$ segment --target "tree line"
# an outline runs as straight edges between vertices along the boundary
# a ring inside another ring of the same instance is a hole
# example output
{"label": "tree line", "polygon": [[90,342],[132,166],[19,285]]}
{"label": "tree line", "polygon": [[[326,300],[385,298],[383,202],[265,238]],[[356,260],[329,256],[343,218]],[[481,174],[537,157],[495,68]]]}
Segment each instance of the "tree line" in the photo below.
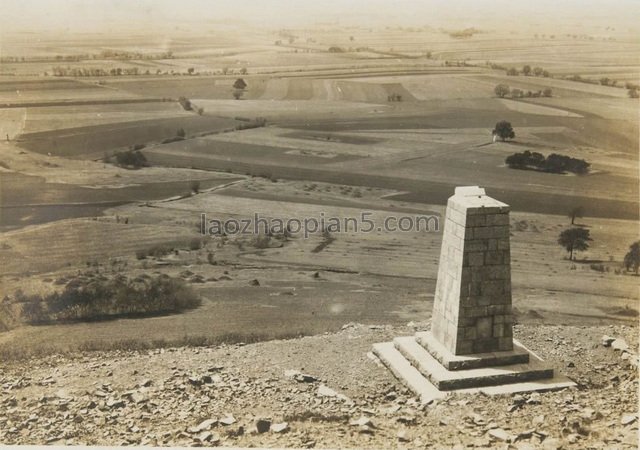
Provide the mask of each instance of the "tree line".
{"label": "tree line", "polygon": [[144,53],[119,50],[111,50],[107,49],[99,53],[92,54],[88,53],[82,54],[65,55],[21,57],[15,56],[6,56],[0,57],[0,63],[23,63],[46,62],[54,62],[58,61],[71,62],[79,62],[85,60],[154,60],[173,59],[175,58],[172,51],[156,53]]}
{"label": "tree line", "polygon": [[[91,68],[55,66],[51,70],[51,75],[57,77],[101,77],[151,75],[200,75],[193,67],[189,68],[184,72],[177,72],[173,70],[163,72],[161,69],[157,69],[153,72],[148,69],[143,72],[137,67],[114,67],[109,69],[90,67]],[[202,72],[203,75],[207,75],[220,74],[224,75],[235,74],[235,71],[226,67],[214,72],[212,71]],[[248,73],[248,69],[244,67],[237,70],[238,73],[244,75]],[[45,77],[49,75],[49,72],[44,72]]]}
{"label": "tree line", "polygon": [[503,98],[509,96],[512,98],[527,98],[534,97],[532,98],[545,97],[553,97],[553,92],[551,88],[546,88],[542,90],[534,91],[530,90],[526,91],[516,88],[511,89],[508,85],[504,84],[499,84],[494,87],[494,92],[498,97]]}

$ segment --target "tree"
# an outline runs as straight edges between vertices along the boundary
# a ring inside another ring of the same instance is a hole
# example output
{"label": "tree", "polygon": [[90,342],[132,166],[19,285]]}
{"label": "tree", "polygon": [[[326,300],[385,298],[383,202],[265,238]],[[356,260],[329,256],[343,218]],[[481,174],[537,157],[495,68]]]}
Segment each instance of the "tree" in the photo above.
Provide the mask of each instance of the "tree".
{"label": "tree", "polygon": [[184,129],[183,128],[179,128],[176,132],[176,136],[182,138],[184,138],[186,135],[186,133]]}
{"label": "tree", "polygon": [[534,67],[533,70],[534,75],[537,76],[541,76],[543,73],[543,69],[540,67]]}
{"label": "tree", "polygon": [[508,85],[503,84],[499,84],[495,86],[494,91],[497,96],[501,98],[503,98],[510,93],[510,89]]}
{"label": "tree", "polygon": [[629,98],[639,98],[640,96],[637,89],[630,89],[629,88],[628,93]]}
{"label": "tree", "polygon": [[244,91],[247,87],[248,86],[244,79],[240,78],[236,79],[236,80],[233,85],[234,89],[233,95],[236,100],[240,100],[244,93]]}
{"label": "tree", "polygon": [[569,211],[568,217],[571,218],[571,225],[574,225],[575,221],[576,218],[580,218],[584,217],[584,210],[583,206],[576,206]]}
{"label": "tree", "polygon": [[507,70],[506,74],[509,76],[517,76],[518,74],[518,73],[517,69],[513,68],[511,68]]}
{"label": "tree", "polygon": [[629,248],[629,252],[625,255],[624,260],[624,266],[628,272],[632,267],[637,276],[640,266],[640,241],[635,241]]}
{"label": "tree", "polygon": [[545,88],[543,91],[543,96],[546,97],[552,97],[552,89],[550,88]]}
{"label": "tree", "polygon": [[525,76],[529,76],[531,72],[531,66],[528,65],[524,65],[522,71]]}
{"label": "tree", "polygon": [[233,87],[236,89],[246,89],[248,85],[247,84],[244,79],[240,78],[239,78],[234,82]]}
{"label": "tree", "polygon": [[515,138],[515,133],[510,123],[504,120],[498,122],[492,132],[492,135],[497,136],[503,141],[507,139],[511,139]]}
{"label": "tree", "polygon": [[588,242],[592,240],[589,235],[589,230],[584,228],[570,228],[561,232],[557,242],[569,252],[569,260],[574,260],[574,252],[583,251],[587,250],[589,246]]}

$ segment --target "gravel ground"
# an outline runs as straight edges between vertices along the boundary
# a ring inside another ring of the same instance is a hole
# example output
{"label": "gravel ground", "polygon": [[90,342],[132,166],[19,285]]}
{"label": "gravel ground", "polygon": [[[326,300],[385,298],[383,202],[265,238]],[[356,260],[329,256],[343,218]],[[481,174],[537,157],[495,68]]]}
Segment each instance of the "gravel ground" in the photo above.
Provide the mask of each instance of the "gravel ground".
{"label": "gravel ground", "polygon": [[[623,326],[576,327],[572,326],[516,326],[514,336],[560,371],[578,383],[578,387],[555,392],[489,397],[482,395],[452,395],[442,401],[423,406],[370,355],[371,344],[428,327],[426,323],[399,327],[347,324],[340,332],[291,340],[217,347],[164,349],[141,352],[93,352],[68,356],[53,356],[8,364],[0,368],[0,444],[144,445],[163,446],[241,446],[327,448],[434,448],[471,446],[497,448],[638,448],[638,371],[631,363],[638,353],[638,327]],[[621,339],[606,348],[603,344],[603,335]],[[625,339],[628,351],[615,350]]]}

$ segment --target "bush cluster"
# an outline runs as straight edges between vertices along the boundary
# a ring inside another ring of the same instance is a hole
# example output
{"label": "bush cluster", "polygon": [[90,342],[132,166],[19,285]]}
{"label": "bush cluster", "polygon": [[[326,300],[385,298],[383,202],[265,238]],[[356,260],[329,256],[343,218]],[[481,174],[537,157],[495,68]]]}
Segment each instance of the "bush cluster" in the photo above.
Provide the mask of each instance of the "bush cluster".
{"label": "bush cluster", "polygon": [[590,164],[584,160],[570,157],[565,155],[555,154],[551,154],[546,158],[540,153],[527,151],[520,153],[515,153],[507,157],[505,161],[510,168],[536,170],[553,173],[565,173],[570,172],[578,174],[586,174],[589,170]]}
{"label": "bush cluster", "polygon": [[144,155],[139,149],[139,145],[135,150],[133,149],[121,152],[118,152],[114,155],[116,164],[121,167],[128,168],[132,168],[136,169],[149,166],[147,159]]}
{"label": "bush cluster", "polygon": [[179,312],[199,306],[202,299],[183,281],[164,275],[154,277],[143,275],[132,279],[120,275],[111,279],[101,278],[80,278],[69,281],[63,290],[43,297],[38,295],[28,296],[16,293],[16,302],[22,303],[22,316],[28,323],[43,323],[61,321],[81,321],[105,319],[112,317],[132,315],[148,315]]}

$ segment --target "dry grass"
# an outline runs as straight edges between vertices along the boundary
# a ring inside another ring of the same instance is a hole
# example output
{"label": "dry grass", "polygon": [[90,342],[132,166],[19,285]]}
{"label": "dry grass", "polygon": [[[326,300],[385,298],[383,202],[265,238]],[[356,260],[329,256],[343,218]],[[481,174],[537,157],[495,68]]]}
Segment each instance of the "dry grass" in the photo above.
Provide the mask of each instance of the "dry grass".
{"label": "dry grass", "polygon": [[105,341],[91,340],[82,342],[75,346],[63,349],[58,345],[27,345],[14,342],[0,345],[0,360],[6,362],[27,360],[33,358],[40,358],[57,354],[72,354],[90,352],[122,351],[131,352],[158,349],[189,347],[210,347],[242,343],[246,344],[276,340],[284,340],[300,338],[312,334],[302,331],[298,332],[288,331],[289,332],[259,333],[228,332],[218,336],[196,335],[188,335],[175,339],[126,339]]}

